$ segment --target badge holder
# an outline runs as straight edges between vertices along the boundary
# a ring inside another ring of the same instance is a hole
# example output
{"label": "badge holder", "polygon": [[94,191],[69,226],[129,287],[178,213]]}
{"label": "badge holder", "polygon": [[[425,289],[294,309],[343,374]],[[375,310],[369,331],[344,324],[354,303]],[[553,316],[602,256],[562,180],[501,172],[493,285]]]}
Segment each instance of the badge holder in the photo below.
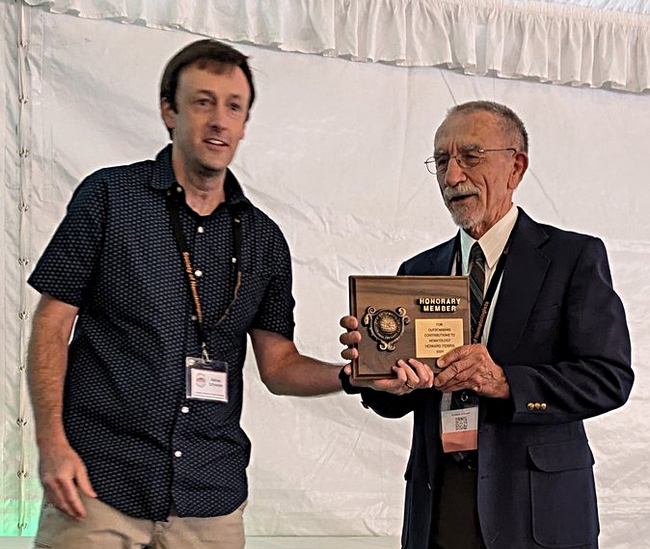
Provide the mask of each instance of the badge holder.
{"label": "badge holder", "polygon": [[215,361],[208,358],[207,353],[200,357],[186,357],[186,399],[228,403],[228,366],[226,362],[220,361]]}
{"label": "badge holder", "polygon": [[460,403],[461,407],[456,408],[451,406],[452,394],[448,393],[444,394],[441,402],[441,437],[444,452],[462,452],[474,450],[478,448],[478,407],[475,402],[471,402],[467,407],[463,407],[463,395],[468,401],[466,393],[462,392],[460,396]]}

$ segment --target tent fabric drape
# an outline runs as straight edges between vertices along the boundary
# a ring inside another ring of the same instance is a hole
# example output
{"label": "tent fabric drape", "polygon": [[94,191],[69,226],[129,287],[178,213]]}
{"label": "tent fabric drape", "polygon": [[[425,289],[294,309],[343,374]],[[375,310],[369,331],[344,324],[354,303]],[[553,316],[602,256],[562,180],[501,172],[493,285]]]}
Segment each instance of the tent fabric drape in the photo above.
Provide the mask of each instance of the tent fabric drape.
{"label": "tent fabric drape", "polygon": [[[398,66],[398,61],[356,63],[331,39],[364,45],[357,58],[367,59],[369,50],[384,60],[398,47],[388,30],[402,28],[400,36],[426,34],[424,20],[407,32],[395,13],[436,8],[417,0],[370,2],[291,0],[265,2],[237,0],[188,3],[183,0],[152,2],[49,2],[0,0],[0,143],[0,226],[0,302],[0,378],[0,547],[7,547],[1,536],[34,535],[42,501],[33,420],[25,387],[25,345],[38,296],[25,282],[62,217],[75,187],[85,176],[100,168],[150,158],[169,141],[159,113],[159,85],[162,69],[174,53],[197,37],[196,31],[172,32],[199,24],[206,35],[242,40],[236,47],[250,57],[259,97],[232,166],[248,197],[281,225],[293,255],[297,347],[307,354],[333,362],[341,361],[338,319],[347,312],[349,274],[391,275],[403,260],[455,234],[455,227],[423,162],[432,152],[434,130],[454,103],[485,98],[512,106],[526,123],[530,136],[530,167],[514,198],[534,219],[598,236],[607,244],[615,286],[625,304],[632,338],[636,382],[630,401],[621,409],[588,421],[588,433],[596,461],[602,548],[639,549],[639,540],[650,539],[650,462],[647,458],[650,436],[645,420],[650,403],[650,268],[650,194],[646,166],[649,155],[650,92],[621,93],[579,86],[540,84],[529,77],[517,79],[465,75],[461,69]],[[399,536],[402,520],[405,470],[411,438],[411,417],[389,421],[363,408],[358,399],[339,394],[313,399],[275,397],[263,386],[251,351],[245,369],[243,426],[254,444],[249,470],[250,502],[245,515],[248,536],[329,536],[331,547],[339,536]],[[595,6],[603,9],[599,22],[642,21],[650,14],[646,0],[570,0],[546,6],[541,2],[482,4],[512,9],[510,27],[517,29],[515,8],[589,14]],[[411,48],[409,55],[472,55],[477,68],[481,59],[474,45],[486,43],[486,25],[467,35],[458,14],[477,21],[478,3],[437,3],[450,10],[442,20],[453,33],[440,38],[446,49]],[[597,63],[611,71],[620,66],[613,38]],[[511,37],[503,30],[499,34],[502,45],[481,53],[485,59],[501,59]],[[628,51],[621,75],[631,66],[647,68],[648,60]],[[332,20],[333,6],[347,9]],[[521,50],[521,59],[541,53]],[[545,27],[537,26],[538,37],[546,37]],[[285,53],[291,49],[319,54]],[[593,47],[584,57],[595,60]]]}
{"label": "tent fabric drape", "polygon": [[356,60],[382,62],[406,66],[444,66],[477,75],[494,74],[507,78],[529,78],[545,82],[640,92],[650,89],[650,2],[596,1],[437,0],[238,0],[214,0],[210,2],[141,0],[25,0],[27,4],[59,13],[75,14],[85,18],[107,18],[159,28],[179,29],[206,36],[299,52],[349,57]]}

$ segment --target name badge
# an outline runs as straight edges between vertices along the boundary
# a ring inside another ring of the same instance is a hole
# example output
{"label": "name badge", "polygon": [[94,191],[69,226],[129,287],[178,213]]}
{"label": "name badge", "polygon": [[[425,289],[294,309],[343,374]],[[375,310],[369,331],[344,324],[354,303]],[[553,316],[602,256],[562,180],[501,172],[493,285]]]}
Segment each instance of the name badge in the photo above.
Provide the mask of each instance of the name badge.
{"label": "name badge", "polygon": [[450,394],[445,394],[441,406],[441,437],[444,452],[460,452],[474,450],[478,449],[478,406],[472,406],[464,408],[454,409],[449,409],[448,404],[449,400]]}
{"label": "name badge", "polygon": [[212,401],[226,403],[228,402],[228,367],[227,362],[207,360],[203,358],[186,357],[186,398],[196,400]]}

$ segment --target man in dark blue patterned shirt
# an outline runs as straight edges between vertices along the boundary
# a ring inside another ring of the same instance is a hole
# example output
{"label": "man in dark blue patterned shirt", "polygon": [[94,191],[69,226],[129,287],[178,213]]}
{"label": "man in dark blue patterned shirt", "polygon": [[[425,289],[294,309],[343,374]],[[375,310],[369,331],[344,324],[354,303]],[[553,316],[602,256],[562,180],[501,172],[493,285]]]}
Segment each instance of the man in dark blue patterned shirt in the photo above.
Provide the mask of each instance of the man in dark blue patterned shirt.
{"label": "man in dark blue patterned shirt", "polygon": [[173,142],[152,161],[104,169],[92,174],[76,189],[66,215],[28,282],[42,294],[34,319],[30,348],[29,375],[45,499],[35,546],[59,549],[170,547],[213,549],[241,549],[244,545],[242,514],[247,498],[246,470],[251,446],[240,425],[242,398],[242,370],[249,333],[263,383],[275,394],[316,395],[340,390],[339,367],[300,355],[292,341],[294,325],[290,259],[287,244],[278,226],[248,201],[228,167],[244,134],[255,92],[245,55],[217,41],[203,40],[188,45],[169,62],[161,83],[161,113]]}

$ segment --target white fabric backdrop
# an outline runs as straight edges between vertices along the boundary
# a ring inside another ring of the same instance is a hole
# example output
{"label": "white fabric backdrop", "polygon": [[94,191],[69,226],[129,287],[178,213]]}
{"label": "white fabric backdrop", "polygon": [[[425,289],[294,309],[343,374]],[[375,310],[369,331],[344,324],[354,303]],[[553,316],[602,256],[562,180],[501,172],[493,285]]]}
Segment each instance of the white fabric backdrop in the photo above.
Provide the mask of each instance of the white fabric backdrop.
{"label": "white fabric backdrop", "polygon": [[[615,284],[626,305],[633,341],[637,381],[630,402],[622,409],[587,423],[596,459],[604,548],[637,549],[650,538],[649,441],[644,411],[648,406],[650,343],[644,333],[649,322],[650,196],[646,166],[649,158],[650,97],[642,95],[473,76],[431,67],[409,68],[240,46],[251,58],[260,97],[233,166],[249,197],[281,225],[293,251],[298,348],[323,359],[338,360],[338,318],[346,312],[348,274],[393,274],[402,260],[452,235],[455,229],[422,162],[431,152],[434,129],[452,104],[482,97],[509,104],[523,117],[531,135],[531,167],[515,198],[535,219],[602,237],[608,246]],[[78,180],[99,167],[151,157],[165,144],[167,136],[157,111],[158,82],[163,65],[173,53],[196,36],[55,14],[29,7],[21,23],[18,4],[0,0],[0,15],[6,40],[0,51],[0,107],[5,115],[0,141],[4,154],[0,164],[3,203],[0,264],[3,280],[1,326],[4,352],[0,357],[4,384],[0,385],[0,507],[0,534],[16,535],[19,520],[27,523],[24,533],[34,532],[39,494],[31,418],[20,410],[24,336],[18,314],[33,307],[37,296],[30,291],[21,303],[24,280],[51,235]],[[357,398],[340,395],[316,399],[273,397],[263,388],[252,360],[247,363],[244,423],[253,442],[250,503],[246,518],[249,535],[397,535],[401,522],[404,468],[410,440],[410,420],[386,421],[363,409]],[[26,103],[19,103],[18,29],[22,26],[30,40]],[[26,177],[21,180],[20,141],[30,151],[23,159]],[[30,210],[19,211],[22,192]],[[24,430],[15,422],[20,416],[29,422]],[[21,256],[32,262],[21,267]]]}
{"label": "white fabric backdrop", "polygon": [[191,0],[164,2],[157,0],[25,0],[28,4],[42,6],[58,13],[71,13],[91,18],[108,18],[160,28],[180,29],[237,41],[276,46],[286,51],[321,53],[414,66],[442,65],[462,68],[467,74],[486,74],[489,70],[509,79],[527,76],[556,83],[585,84],[596,87],[605,86],[637,92],[650,88],[650,2],[643,0],[302,0],[214,0],[198,3]]}

